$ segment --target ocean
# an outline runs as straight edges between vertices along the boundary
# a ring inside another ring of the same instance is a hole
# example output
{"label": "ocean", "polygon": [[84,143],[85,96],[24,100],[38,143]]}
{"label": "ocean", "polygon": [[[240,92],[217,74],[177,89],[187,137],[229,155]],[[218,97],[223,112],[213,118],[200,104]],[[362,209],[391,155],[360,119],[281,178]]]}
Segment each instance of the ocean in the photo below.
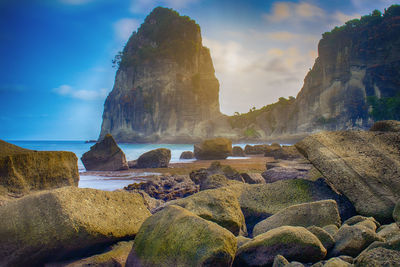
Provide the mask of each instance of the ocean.
{"label": "ocean", "polygon": [[[96,175],[90,175],[85,172],[85,168],[80,158],[86,152],[90,150],[90,147],[95,143],[86,143],[83,141],[7,141],[11,143],[24,148],[41,151],[70,151],[75,153],[78,158],[78,165],[80,176],[79,187],[84,188],[91,188],[110,191],[121,189],[126,186],[140,181],[134,178],[142,176],[150,175],[153,173],[138,173],[120,174],[117,172],[112,173],[108,172],[97,172]],[[171,163],[178,162],[190,162],[194,160],[180,160],[179,157],[183,151],[193,151],[193,144],[128,144],[123,143],[118,144],[124,152],[128,161],[137,159],[142,154],[148,151],[159,148],[167,148],[171,150]],[[236,144],[244,148],[245,144]]]}

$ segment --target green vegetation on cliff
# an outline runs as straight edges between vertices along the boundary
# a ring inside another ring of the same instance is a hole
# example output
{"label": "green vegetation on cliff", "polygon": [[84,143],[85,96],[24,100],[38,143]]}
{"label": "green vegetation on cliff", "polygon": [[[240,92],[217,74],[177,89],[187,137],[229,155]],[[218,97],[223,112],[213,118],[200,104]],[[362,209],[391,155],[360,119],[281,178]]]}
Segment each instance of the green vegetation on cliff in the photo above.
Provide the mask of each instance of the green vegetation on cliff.
{"label": "green vegetation on cliff", "polygon": [[370,114],[373,118],[375,121],[384,120],[400,120],[400,94],[399,92],[396,96],[392,97],[385,97],[379,98],[375,96],[371,96],[367,97],[368,103],[371,106],[372,110]]}

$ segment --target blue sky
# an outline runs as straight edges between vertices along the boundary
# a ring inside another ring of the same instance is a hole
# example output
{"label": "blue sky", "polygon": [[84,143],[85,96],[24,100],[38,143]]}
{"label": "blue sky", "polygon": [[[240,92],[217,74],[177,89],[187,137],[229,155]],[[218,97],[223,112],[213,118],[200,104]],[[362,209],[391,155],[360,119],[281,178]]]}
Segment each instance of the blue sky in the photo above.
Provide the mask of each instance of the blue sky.
{"label": "blue sky", "polygon": [[97,139],[100,130],[104,99],[112,89],[115,73],[111,61],[116,53],[122,49],[132,32],[136,30],[150,11],[157,6],[172,7],[183,15],[188,15],[197,21],[202,29],[203,43],[210,48],[217,76],[220,82],[220,97],[221,111],[227,114],[247,111],[254,106],[258,108],[275,101],[281,96],[296,96],[302,86],[304,77],[317,56],[317,45],[322,33],[353,18],[368,14],[375,9],[381,10],[400,1],[384,0],[334,0],[330,1],[316,0],[289,1],[247,0],[231,1],[203,0],[0,0],[0,7],[0,117],[0,139],[13,140],[74,140]]}

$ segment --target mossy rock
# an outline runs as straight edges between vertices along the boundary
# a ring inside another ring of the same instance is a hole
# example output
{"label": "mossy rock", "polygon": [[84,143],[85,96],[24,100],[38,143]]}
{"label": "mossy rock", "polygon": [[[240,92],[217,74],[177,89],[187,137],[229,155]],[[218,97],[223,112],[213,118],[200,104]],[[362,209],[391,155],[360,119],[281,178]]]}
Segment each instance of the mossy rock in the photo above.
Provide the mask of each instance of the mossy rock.
{"label": "mossy rock", "polygon": [[323,245],[317,237],[303,227],[282,226],[257,236],[251,241],[245,244],[238,249],[235,260],[234,266],[268,266],[272,265],[276,256],[281,255],[290,261],[311,262],[316,262],[324,258],[327,252]]}
{"label": "mossy rock", "polygon": [[235,235],[240,235],[238,234],[246,235],[247,233],[245,219],[240,207],[236,194],[227,188],[223,188],[215,190],[207,190],[200,192],[188,197],[170,202],[169,204],[177,205],[186,209],[206,220],[212,221],[229,230]]}
{"label": "mossy rock", "polygon": [[317,226],[311,226],[306,228],[308,230],[316,236],[321,242],[325,248],[329,251],[334,245],[335,241],[332,235],[330,234],[322,228]]}
{"label": "mossy rock", "polygon": [[230,155],[232,154],[232,142],[230,139],[224,138],[216,138],[214,139],[210,139],[204,140],[201,144],[195,145],[194,146],[194,154],[196,158],[196,159],[203,160],[212,160],[225,159]]}
{"label": "mossy rock", "polygon": [[170,205],[161,211],[153,215],[145,221],[135,239],[135,243],[127,261],[127,266],[140,266],[144,267],[163,266],[174,266],[178,267],[195,266],[231,266],[237,249],[237,242],[235,237],[231,232],[220,226],[212,222],[203,219],[191,212],[181,207]]}
{"label": "mossy rock", "polygon": [[14,193],[27,193],[32,190],[42,190],[56,188],[66,186],[77,186],[79,181],[79,175],[76,155],[72,152],[58,151],[35,151],[22,148],[0,140],[0,185],[8,191]]}
{"label": "mossy rock", "polygon": [[286,225],[291,226],[299,226],[308,227],[313,225],[322,227],[326,225],[333,224],[340,226],[341,222],[336,202],[333,200],[322,200],[319,201],[294,205],[284,209],[276,213],[270,217],[260,222],[254,227],[253,232],[254,236],[261,234],[275,228]]}
{"label": "mossy rock", "polygon": [[32,194],[18,200],[9,202],[0,207],[0,256],[0,266],[39,266],[46,262],[52,262],[61,261],[69,258],[82,256],[93,250],[97,250],[114,242],[134,237],[145,219],[151,215],[145,205],[141,195],[122,192],[109,192],[91,189],[81,189],[74,187],[65,187],[58,189]]}
{"label": "mossy rock", "polygon": [[140,156],[137,160],[137,168],[167,168],[169,164],[171,157],[171,151],[168,149],[164,148],[160,148],[158,149],[152,150],[145,153]]}

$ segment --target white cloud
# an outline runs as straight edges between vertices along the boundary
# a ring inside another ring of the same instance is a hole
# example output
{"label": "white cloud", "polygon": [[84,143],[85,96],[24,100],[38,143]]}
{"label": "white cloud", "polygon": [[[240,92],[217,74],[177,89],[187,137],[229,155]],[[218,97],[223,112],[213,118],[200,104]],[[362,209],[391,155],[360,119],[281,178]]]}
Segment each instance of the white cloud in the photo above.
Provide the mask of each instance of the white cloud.
{"label": "white cloud", "polygon": [[59,0],[63,3],[66,4],[75,5],[79,5],[86,4],[93,1],[94,0]]}
{"label": "white cloud", "polygon": [[137,29],[140,25],[140,23],[138,20],[129,18],[124,18],[119,20],[114,24],[114,28],[116,35],[117,38],[122,41],[127,41],[133,32],[137,30]]}
{"label": "white cloud", "polygon": [[314,20],[325,16],[326,15],[325,11],[317,6],[311,4],[306,2],[295,3],[293,2],[274,2],[271,12],[263,15],[265,19],[269,22],[276,23],[281,22],[287,20],[295,21],[304,20]]}
{"label": "white cloud", "polygon": [[345,14],[339,11],[335,12],[332,17],[335,19],[334,23],[341,25],[348,21],[356,18],[360,18],[361,16],[362,15],[357,13],[351,14]]}
{"label": "white cloud", "polygon": [[53,93],[54,92],[62,96],[65,96],[83,100],[94,100],[103,99],[105,98],[107,94],[107,90],[103,88],[104,89],[96,90],[86,90],[82,89],[78,90],[69,85],[62,85],[58,87],[53,89]]}
{"label": "white cloud", "polygon": [[148,13],[149,11],[157,6],[164,6],[170,8],[178,9],[179,8],[183,8],[189,6],[189,5],[197,2],[201,0],[132,0],[131,3],[130,11],[133,13]]}

